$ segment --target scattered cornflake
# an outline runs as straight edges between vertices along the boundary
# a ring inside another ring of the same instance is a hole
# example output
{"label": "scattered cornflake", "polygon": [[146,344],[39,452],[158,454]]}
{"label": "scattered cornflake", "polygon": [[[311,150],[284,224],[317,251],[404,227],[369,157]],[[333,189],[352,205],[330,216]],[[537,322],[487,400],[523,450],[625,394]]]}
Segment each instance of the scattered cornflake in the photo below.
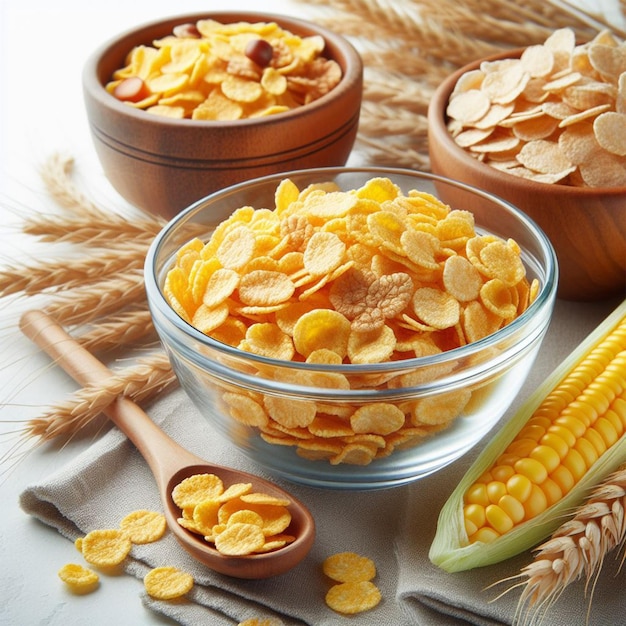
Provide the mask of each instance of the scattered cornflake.
{"label": "scattered cornflake", "polygon": [[122,563],[130,552],[132,545],[131,541],[123,530],[117,529],[96,529],[84,536],[81,543],[81,549],[83,556],[88,563],[96,566],[105,568],[117,566]]}
{"label": "scattered cornflake", "polygon": [[123,531],[133,544],[146,544],[156,541],[162,537],[166,531],[167,525],[164,515],[158,512],[143,510],[138,510],[130,513],[123,518],[120,523],[120,529]]}
{"label": "scattered cornflake", "polygon": [[368,557],[363,556],[353,552],[340,552],[332,555],[326,558],[323,563],[323,571],[325,575],[337,582],[354,582],[372,580],[376,575],[376,567],[374,562]]}
{"label": "scattered cornflake", "polygon": [[68,563],[61,568],[58,572],[59,577],[70,589],[73,593],[82,594],[89,593],[97,588],[99,582],[99,578],[98,574],[80,564]]}
{"label": "scattered cornflake", "polygon": [[148,594],[155,599],[164,600],[172,600],[184,596],[193,588],[194,580],[190,574],[170,566],[161,566],[151,570],[144,576],[144,586]]}
{"label": "scattered cornflake", "polygon": [[327,592],[325,598],[326,604],[333,610],[344,615],[352,615],[372,609],[380,603],[382,597],[379,589],[372,581],[377,573],[375,563],[369,558],[349,551],[334,554],[327,557],[322,564],[323,573],[338,584],[331,586]]}
{"label": "scattered cornflake", "polygon": [[340,583],[331,587],[328,591],[325,598],[326,603],[330,608],[339,613],[349,615],[360,613],[374,608],[381,602],[381,595],[380,591],[376,585],[369,581],[352,582]]}
{"label": "scattered cornflake", "polygon": [[510,174],[540,183],[595,187],[618,187],[626,185],[626,44],[606,29],[589,42],[576,45],[573,31],[567,27],[553,32],[543,44],[526,47],[518,59],[507,59],[482,63],[479,69],[472,70],[460,77],[451,94],[447,108],[449,131],[459,146],[488,165]]}

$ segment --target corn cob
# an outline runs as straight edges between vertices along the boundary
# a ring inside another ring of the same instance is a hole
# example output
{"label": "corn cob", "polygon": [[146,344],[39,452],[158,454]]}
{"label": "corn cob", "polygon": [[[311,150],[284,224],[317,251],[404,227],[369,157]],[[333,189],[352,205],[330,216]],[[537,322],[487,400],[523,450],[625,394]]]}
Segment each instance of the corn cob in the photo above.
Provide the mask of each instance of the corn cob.
{"label": "corn cob", "polygon": [[536,391],[478,456],[442,509],[429,556],[433,563],[450,572],[470,569],[499,562],[533,546],[546,537],[581,503],[591,488],[626,460],[626,310],[626,300],[577,347]]}

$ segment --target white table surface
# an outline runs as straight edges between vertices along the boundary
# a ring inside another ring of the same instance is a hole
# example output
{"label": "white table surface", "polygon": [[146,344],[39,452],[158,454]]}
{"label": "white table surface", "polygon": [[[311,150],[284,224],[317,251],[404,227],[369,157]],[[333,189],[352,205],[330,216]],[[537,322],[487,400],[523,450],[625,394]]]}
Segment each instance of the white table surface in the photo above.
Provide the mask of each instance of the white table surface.
{"label": "white table surface", "polygon": [[[71,155],[76,160],[78,181],[117,206],[124,206],[105,180],[94,153],[83,108],[80,75],[85,56],[111,36],[142,21],[176,13],[223,9],[225,4],[203,0],[187,0],[182,6],[160,0],[108,0],[99,4],[77,0],[0,0],[0,263],[28,257],[30,241],[17,233],[19,210],[37,208],[43,211],[50,205],[37,170],[54,151]],[[29,518],[18,506],[18,497],[26,485],[39,481],[91,444],[90,434],[80,436],[61,448],[55,444],[39,447],[17,462],[12,462],[17,441],[15,431],[23,421],[40,413],[47,402],[58,401],[75,386],[59,370],[46,368],[47,362],[16,330],[15,322],[20,302],[0,303],[0,457],[0,530],[0,624],[9,626],[56,625],[164,624],[170,622],[145,609],[139,599],[141,582],[129,576],[109,577],[96,593],[80,597],[69,594],[56,576],[58,568],[75,558],[75,547],[56,532]],[[279,0],[264,0],[263,10],[305,17],[303,5]],[[258,0],[237,0],[237,10],[258,9]]]}

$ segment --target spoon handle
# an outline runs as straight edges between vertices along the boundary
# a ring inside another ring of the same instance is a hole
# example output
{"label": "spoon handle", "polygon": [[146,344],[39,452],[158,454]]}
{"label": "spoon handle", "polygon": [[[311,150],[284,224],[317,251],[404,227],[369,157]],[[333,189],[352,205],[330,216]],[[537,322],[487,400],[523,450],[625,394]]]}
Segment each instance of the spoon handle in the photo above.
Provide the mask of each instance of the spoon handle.
{"label": "spoon handle", "polygon": [[[203,461],[182,447],[165,434],[136,403],[124,396],[118,396],[103,412],[133,443],[145,459],[161,488],[167,481],[168,477],[180,467]],[[67,373],[77,382],[84,386],[101,384],[113,375],[112,371],[65,331],[56,321],[42,311],[32,310],[24,313],[20,320],[20,327],[23,333],[51,357]]]}

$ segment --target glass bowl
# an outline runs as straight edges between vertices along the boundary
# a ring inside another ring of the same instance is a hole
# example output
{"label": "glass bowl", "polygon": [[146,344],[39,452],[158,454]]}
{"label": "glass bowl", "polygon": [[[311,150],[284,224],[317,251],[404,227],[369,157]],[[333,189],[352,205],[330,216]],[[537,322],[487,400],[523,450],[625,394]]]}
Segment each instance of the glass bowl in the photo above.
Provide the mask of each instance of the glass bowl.
{"label": "glass bowl", "polygon": [[[478,443],[499,422],[526,379],[551,319],[558,279],[556,256],[550,242],[534,222],[506,201],[477,189],[438,176],[390,168],[341,168],[312,169],[274,175],[239,184],[211,195],[189,207],[168,223],[154,241],[146,257],[145,274],[147,296],[153,322],[183,389],[219,434],[272,474],[306,485],[328,488],[369,489],[402,485],[442,469]],[[371,364],[322,365],[273,359],[246,352],[211,338],[194,328],[174,311],[164,296],[163,285],[178,249],[195,236],[207,242],[213,229],[240,207],[273,208],[275,189],[287,177],[301,189],[312,183],[334,181],[344,190],[359,188],[374,177],[387,177],[406,193],[413,189],[437,195],[449,188],[455,189],[458,209],[472,202],[477,234],[491,234],[518,242],[529,282],[537,278],[539,288],[535,299],[520,316],[487,337],[438,354]],[[386,437],[351,432],[348,417],[358,409],[407,411],[418,404],[431,416],[433,424],[419,428],[405,426]],[[262,406],[268,402],[296,419],[313,409],[330,424],[326,431],[321,424],[313,437],[307,428],[278,429],[265,427]],[[440,408],[460,402],[462,410],[445,428],[438,424]],[[429,405],[439,407],[429,414]],[[207,456],[212,445],[207,441]]]}

